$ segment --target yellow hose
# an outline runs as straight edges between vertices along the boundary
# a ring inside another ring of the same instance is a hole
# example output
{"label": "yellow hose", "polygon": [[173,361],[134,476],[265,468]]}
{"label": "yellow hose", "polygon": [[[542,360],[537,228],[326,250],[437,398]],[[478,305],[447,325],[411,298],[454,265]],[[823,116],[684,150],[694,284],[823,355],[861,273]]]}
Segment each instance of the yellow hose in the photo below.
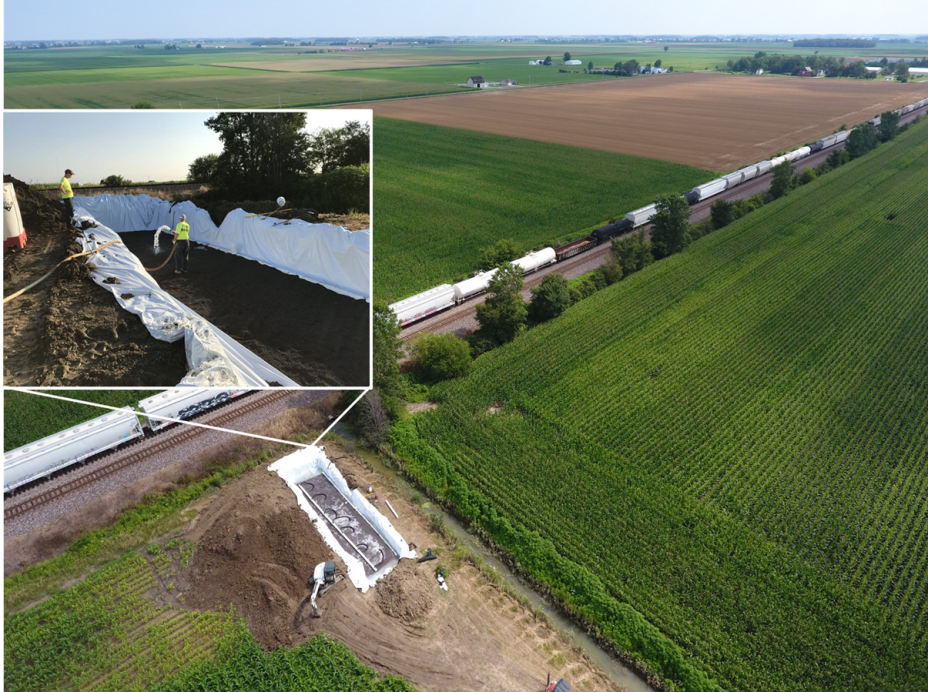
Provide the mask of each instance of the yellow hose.
{"label": "yellow hose", "polygon": [[54,271],[63,264],[75,258],[92,254],[101,250],[110,245],[122,242],[119,240],[112,240],[90,251],[87,251],[69,256],[60,262],[48,272],[38,279],[20,290],[3,299],[4,304],[13,299],[21,295],[51,276]]}

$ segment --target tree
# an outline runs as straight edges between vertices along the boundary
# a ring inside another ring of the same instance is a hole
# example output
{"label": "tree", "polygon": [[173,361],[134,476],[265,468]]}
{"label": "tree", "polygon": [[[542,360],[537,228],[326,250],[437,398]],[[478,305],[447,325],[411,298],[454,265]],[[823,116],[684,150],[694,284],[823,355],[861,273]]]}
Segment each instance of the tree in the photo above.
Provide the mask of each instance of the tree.
{"label": "tree", "polygon": [[669,46],[665,46],[664,45],[663,50],[665,53],[669,51]]}
{"label": "tree", "polygon": [[402,341],[398,338],[401,328],[396,315],[386,302],[381,300],[375,300],[373,311],[373,385],[388,396],[402,396],[403,388],[398,363],[403,354]]}
{"label": "tree", "polygon": [[390,415],[379,391],[375,388],[365,394],[355,407],[355,420],[361,436],[371,448],[378,449],[386,441],[390,425]]}
{"label": "tree", "polygon": [[773,175],[770,188],[770,192],[775,200],[786,195],[792,187],[792,183],[794,168],[791,162],[784,161],[772,169]]}
{"label": "tree", "polygon": [[195,183],[198,182],[211,182],[215,179],[217,166],[219,157],[217,154],[209,154],[204,156],[198,157],[188,166],[187,182]]}
{"label": "tree", "polygon": [[734,206],[731,202],[721,199],[712,204],[710,211],[712,225],[714,229],[720,229],[731,223],[734,219]]}
{"label": "tree", "polygon": [[879,139],[884,142],[891,140],[896,136],[900,119],[899,113],[892,111],[887,111],[881,114],[881,121],[879,127]]}
{"label": "tree", "polygon": [[634,59],[631,59],[622,64],[622,69],[627,75],[632,76],[638,73],[639,69],[639,65],[638,61]]}
{"label": "tree", "polygon": [[313,167],[324,173],[346,166],[357,166],[370,162],[370,126],[357,121],[351,121],[341,128],[323,128],[316,131],[310,138],[310,162]]}
{"label": "tree", "polygon": [[817,178],[817,174],[813,168],[806,168],[797,176],[796,183],[799,185],[805,185],[813,181]]}
{"label": "tree", "polygon": [[421,370],[423,378],[434,383],[463,376],[469,373],[472,367],[472,359],[469,345],[452,334],[430,334],[422,337],[414,344],[413,351],[416,367]]}
{"label": "tree", "polygon": [[594,68],[594,66],[592,60],[590,60],[587,67],[588,67],[588,71],[592,71]]}
{"label": "tree", "polygon": [[108,187],[120,187],[130,185],[132,181],[120,175],[110,175],[100,181],[100,185]]}
{"label": "tree", "polygon": [[654,62],[654,67],[656,68],[660,68],[662,65],[662,61],[663,60],[659,59]]}
{"label": "tree", "polygon": [[656,259],[660,259],[681,251],[689,243],[690,239],[688,231],[689,227],[690,207],[684,198],[679,195],[670,194],[659,197],[656,201],[656,212],[651,218],[652,229],[651,234],[653,253]]}
{"label": "tree", "polygon": [[510,262],[520,257],[521,251],[517,244],[511,239],[501,239],[491,246],[484,248],[481,252],[479,265],[483,270],[487,270],[495,268],[506,262]]}
{"label": "tree", "polygon": [[522,270],[514,265],[507,263],[501,266],[489,283],[487,290],[488,297],[485,302],[476,308],[476,319],[479,324],[482,335],[500,344],[511,342],[523,329],[527,315],[527,310],[520,292],[523,286]]}
{"label": "tree", "polygon": [[296,189],[303,177],[311,171],[309,161],[309,137],[303,130],[306,123],[306,113],[278,112],[225,112],[209,119],[204,124],[218,134],[224,146],[216,165],[216,182],[232,195],[247,195],[254,200],[264,196],[276,197]]}
{"label": "tree", "polygon": [[651,245],[645,238],[644,229],[621,238],[614,238],[611,242],[611,251],[614,257],[619,260],[626,276],[636,272],[652,264],[654,260],[651,249]]}
{"label": "tree", "polygon": [[552,64],[552,60],[551,56],[547,56],[543,62],[543,65],[549,66]]}
{"label": "tree", "polygon": [[866,123],[854,128],[849,135],[847,141],[846,149],[852,160],[862,156],[877,146],[878,142],[878,135],[876,129],[869,123]]}
{"label": "tree", "polygon": [[571,60],[571,55],[569,52],[565,52],[563,58],[564,62]]}
{"label": "tree", "polygon": [[532,298],[527,309],[529,319],[536,324],[552,319],[565,311],[571,304],[571,298],[567,280],[560,274],[548,274],[542,280],[540,285],[531,289]]}
{"label": "tree", "polygon": [[154,107],[150,102],[146,101],[138,101],[130,107],[133,109],[153,109]]}
{"label": "tree", "polygon": [[893,74],[900,78],[900,80],[906,80],[909,75],[909,67],[907,63],[902,60],[897,61],[893,68]]}

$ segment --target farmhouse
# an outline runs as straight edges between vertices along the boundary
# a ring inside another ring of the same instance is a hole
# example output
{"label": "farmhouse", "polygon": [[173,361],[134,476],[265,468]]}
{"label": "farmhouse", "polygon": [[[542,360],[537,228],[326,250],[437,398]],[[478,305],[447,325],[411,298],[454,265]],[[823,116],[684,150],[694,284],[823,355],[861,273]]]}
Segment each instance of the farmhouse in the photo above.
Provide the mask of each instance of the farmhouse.
{"label": "farmhouse", "polygon": [[470,87],[478,87],[478,88],[482,85],[486,83],[482,76],[473,76],[468,78],[466,85]]}
{"label": "farmhouse", "polygon": [[513,79],[504,79],[500,81],[500,85],[503,86],[513,86],[518,84],[517,80]]}
{"label": "farmhouse", "polygon": [[807,66],[805,67],[799,71],[798,76],[804,77],[811,76],[812,76],[813,72],[811,68]]}

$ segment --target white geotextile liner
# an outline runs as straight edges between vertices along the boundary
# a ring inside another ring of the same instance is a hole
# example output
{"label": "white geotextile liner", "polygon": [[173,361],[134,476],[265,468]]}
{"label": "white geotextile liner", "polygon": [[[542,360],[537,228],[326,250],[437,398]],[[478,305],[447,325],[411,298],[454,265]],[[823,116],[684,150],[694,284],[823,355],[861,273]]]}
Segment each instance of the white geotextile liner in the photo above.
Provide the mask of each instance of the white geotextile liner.
{"label": "white geotextile liner", "polygon": [[296,496],[299,507],[311,517],[326,544],[341,558],[348,568],[348,577],[355,587],[364,592],[392,570],[392,566],[378,571],[368,576],[360,559],[343,548],[332,532],[327,522],[319,515],[303,493],[298,484],[320,474],[324,475],[372,527],[400,558],[416,558],[417,554],[405,541],[388,520],[357,489],[351,490],[342,475],[333,463],[328,460],[322,447],[310,446],[287,456],[270,465],[267,470],[277,473],[287,484]]}
{"label": "white geotextile liner", "polygon": [[75,206],[80,206],[101,223],[119,232],[152,230],[164,224],[174,229],[182,213],[190,226],[190,239],[199,243],[255,261],[321,285],[337,293],[370,301],[371,267],[371,235],[369,230],[351,232],[339,226],[328,224],[313,224],[300,220],[283,221],[268,217],[254,217],[240,209],[230,212],[218,228],[207,212],[188,201],[176,204],[146,195],[104,195],[90,197],[75,197]]}
{"label": "white geotextile liner", "polygon": [[[189,373],[178,384],[201,387],[266,387],[270,381],[285,386],[299,386],[294,381],[260,358],[163,290],[144,268],[140,261],[120,242],[88,256],[87,262],[97,267],[90,275],[94,282],[111,292],[121,307],[139,316],[151,335],[159,340],[171,342],[184,338]],[[119,240],[119,235],[86,214],[86,210],[78,206],[74,213],[81,222],[88,221],[99,224],[82,232],[80,239],[85,252],[113,240]],[[119,284],[103,283],[109,276],[119,279]],[[132,294],[131,298],[122,298],[122,294]]]}

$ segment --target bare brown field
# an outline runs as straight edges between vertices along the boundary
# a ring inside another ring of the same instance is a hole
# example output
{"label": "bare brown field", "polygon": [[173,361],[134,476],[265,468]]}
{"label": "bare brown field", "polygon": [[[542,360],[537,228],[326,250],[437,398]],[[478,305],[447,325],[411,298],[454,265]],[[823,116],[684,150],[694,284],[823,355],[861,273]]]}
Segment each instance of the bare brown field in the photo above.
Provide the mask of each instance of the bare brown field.
{"label": "bare brown field", "polygon": [[516,137],[655,158],[718,171],[729,171],[813,141],[842,127],[860,123],[883,111],[910,103],[928,96],[928,84],[904,84],[892,82],[693,73],[502,91],[485,91],[457,95],[370,104],[376,115]]}
{"label": "bare brown field", "polygon": [[434,61],[411,57],[407,58],[399,57],[386,58],[359,54],[346,54],[338,57],[326,57],[322,58],[310,57],[297,59],[239,62],[214,63],[210,66],[255,70],[289,72],[314,72],[391,67],[434,66],[466,64],[473,61],[454,60],[450,61]]}

